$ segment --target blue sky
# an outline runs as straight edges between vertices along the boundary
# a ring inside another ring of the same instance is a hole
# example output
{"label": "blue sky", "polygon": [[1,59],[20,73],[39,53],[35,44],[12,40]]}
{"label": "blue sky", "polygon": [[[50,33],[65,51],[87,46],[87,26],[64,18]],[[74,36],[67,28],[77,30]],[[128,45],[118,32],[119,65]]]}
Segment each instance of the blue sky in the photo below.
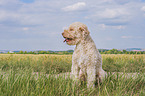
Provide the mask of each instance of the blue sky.
{"label": "blue sky", "polygon": [[25,3],[32,3],[36,0],[19,0]]}
{"label": "blue sky", "polygon": [[75,46],[69,46],[62,41],[64,40],[61,34],[64,29],[68,27],[71,23],[76,22],[81,22],[87,25],[91,35],[93,39],[96,44],[97,48],[110,48],[108,49],[114,48],[118,49],[133,48],[145,48],[145,0],[0,0],[0,50],[65,50],[74,49]]}

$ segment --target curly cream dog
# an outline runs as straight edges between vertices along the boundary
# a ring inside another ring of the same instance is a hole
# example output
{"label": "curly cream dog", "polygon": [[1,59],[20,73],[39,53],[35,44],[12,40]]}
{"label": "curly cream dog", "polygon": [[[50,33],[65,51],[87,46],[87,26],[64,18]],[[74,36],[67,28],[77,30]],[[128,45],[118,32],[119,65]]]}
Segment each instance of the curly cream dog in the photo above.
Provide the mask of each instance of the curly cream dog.
{"label": "curly cream dog", "polygon": [[72,61],[72,66],[71,73],[73,77],[71,77],[75,80],[79,80],[87,81],[87,86],[88,88],[93,87],[95,87],[95,83],[97,82],[101,82],[105,77],[106,73],[105,72],[102,68],[102,61],[101,56],[95,45],[94,41],[92,39],[89,34],[90,34],[86,25],[79,22],[75,22],[70,25],[68,30],[64,30],[64,32],[62,34],[65,39],[64,42],[65,42],[69,45],[76,45],[76,47],[73,54]]}

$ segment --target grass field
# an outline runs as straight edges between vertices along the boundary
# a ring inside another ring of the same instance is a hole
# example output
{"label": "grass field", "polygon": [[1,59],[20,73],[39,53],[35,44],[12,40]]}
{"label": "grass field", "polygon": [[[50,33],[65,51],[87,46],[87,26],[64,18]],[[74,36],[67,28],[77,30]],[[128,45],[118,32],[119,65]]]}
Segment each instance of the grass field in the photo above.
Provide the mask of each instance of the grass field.
{"label": "grass field", "polygon": [[[140,73],[137,78],[130,78],[120,77],[119,75],[113,76],[115,75],[109,75],[103,83],[99,85],[96,89],[92,89],[88,90],[86,87],[86,84],[80,84],[74,85],[72,80],[70,78],[60,77],[56,78],[52,75],[61,73],[70,72],[71,70],[71,60],[72,56],[70,55],[30,55],[0,54],[0,96],[145,96],[145,55],[102,55],[103,63],[103,69],[108,72],[113,72],[134,73]],[[32,73],[36,72],[40,75],[37,75],[37,76]],[[49,76],[44,74],[50,74]]]}

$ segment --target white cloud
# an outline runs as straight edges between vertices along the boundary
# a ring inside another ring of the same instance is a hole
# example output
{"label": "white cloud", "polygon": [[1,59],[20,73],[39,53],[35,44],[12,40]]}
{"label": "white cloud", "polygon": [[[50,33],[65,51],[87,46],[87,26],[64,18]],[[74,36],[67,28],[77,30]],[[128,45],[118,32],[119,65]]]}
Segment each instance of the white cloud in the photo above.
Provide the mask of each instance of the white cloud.
{"label": "white cloud", "polygon": [[140,9],[143,11],[145,11],[145,6],[144,6]]}
{"label": "white cloud", "polygon": [[121,36],[121,38],[128,39],[133,38],[133,36]]}
{"label": "white cloud", "polygon": [[141,39],[145,37],[139,36],[121,36],[121,38],[126,39],[131,39],[132,38],[137,39]]}
{"label": "white cloud", "polygon": [[5,0],[0,0],[0,5],[4,4]]}
{"label": "white cloud", "polygon": [[78,3],[64,7],[63,9],[62,7],[62,10],[67,11],[72,11],[79,10],[85,7],[86,5],[86,3],[84,2],[78,2]]}
{"label": "white cloud", "polygon": [[24,27],[24,28],[21,29],[25,31],[29,30],[29,28],[28,27]]}
{"label": "white cloud", "polygon": [[4,5],[11,4],[15,4],[19,3],[19,0],[0,0],[0,5]]}
{"label": "white cloud", "polygon": [[99,24],[98,26],[102,28],[102,29],[106,29],[107,26],[104,24]]}
{"label": "white cloud", "polygon": [[0,21],[3,21],[8,20],[13,21],[17,19],[18,17],[17,9],[20,8],[21,4],[19,1],[20,0],[12,0],[14,1],[10,0],[0,0]]}
{"label": "white cloud", "polygon": [[125,26],[121,25],[114,25],[116,26],[110,25],[100,24],[97,26],[103,29],[111,28],[112,29],[125,29]]}
{"label": "white cloud", "polygon": [[9,20],[14,20],[18,18],[19,16],[20,15],[16,13],[11,11],[5,10],[0,10],[0,15],[1,13],[0,17],[0,21]]}
{"label": "white cloud", "polygon": [[108,8],[106,9],[105,10],[100,12],[96,14],[97,17],[102,18],[115,18],[123,16],[125,16],[129,15],[129,14],[126,9],[122,8],[111,8],[113,9]]}
{"label": "white cloud", "polygon": [[113,40],[111,37],[106,37],[106,40],[110,41]]}
{"label": "white cloud", "polygon": [[127,5],[121,5],[113,3],[114,4],[109,4],[107,5],[103,4],[99,5],[96,7],[95,7],[91,10],[90,11],[92,14],[85,16],[85,18],[91,20],[91,21],[99,24],[103,24],[101,23],[108,25],[116,25],[117,27],[117,29],[121,29],[124,28],[124,24],[126,26],[127,23],[130,22],[134,15],[134,10],[132,11],[130,7],[129,9]]}
{"label": "white cloud", "polygon": [[[55,44],[52,41],[55,41],[58,46],[61,46],[59,42],[62,38],[61,34],[63,30],[67,28],[66,26],[76,21],[81,22],[85,24],[92,30],[91,34],[97,34],[94,32],[98,32],[98,38],[94,38],[94,41],[100,41],[103,39],[102,36],[107,37],[106,40],[112,40],[112,42],[110,43],[117,42],[113,39],[108,37],[108,34],[111,36],[115,36],[114,32],[118,31],[117,35],[121,38],[116,38],[122,40],[124,38],[127,42],[127,38],[135,38],[137,39],[145,37],[143,33],[144,31],[144,27],[142,27],[144,24],[143,20],[144,20],[143,16],[140,15],[145,12],[145,5],[137,0],[83,0],[79,0],[76,2],[77,0],[35,0],[35,2],[29,3],[24,3],[19,1],[21,0],[0,0],[0,30],[1,28],[0,36],[4,39],[9,39],[9,41],[13,38],[20,38],[20,37],[24,39],[31,38],[41,38],[46,38],[48,39],[43,43],[48,43],[46,41],[51,41],[48,45]],[[119,29],[126,29],[124,31],[128,33],[137,34],[139,31],[142,37],[128,36],[122,36],[121,32],[123,31]],[[56,38],[59,40],[52,40],[52,38]],[[5,43],[5,44],[10,45],[10,43],[6,42]],[[110,32],[110,33],[104,34],[104,32]],[[55,48],[57,46],[55,45],[51,47]],[[108,44],[107,43],[106,44],[104,40],[104,45]],[[43,47],[41,44],[37,46],[39,46]],[[45,47],[49,49],[49,46]],[[69,46],[64,47],[67,49],[68,47]],[[79,2],[79,1],[83,1],[84,2]],[[9,34],[9,38],[7,37]],[[16,44],[18,40],[16,40]],[[22,43],[20,44],[23,44],[23,40]],[[27,41],[31,41],[31,39],[30,40]],[[140,31],[137,30],[139,29]],[[144,41],[143,39],[142,42]],[[6,47],[9,48],[11,47]]]}
{"label": "white cloud", "polygon": [[124,29],[126,27],[124,26],[121,25],[117,26],[113,26],[117,29]]}
{"label": "white cloud", "polygon": [[[141,9],[141,11],[145,12],[145,7],[144,5]],[[144,15],[145,17],[145,14]]]}

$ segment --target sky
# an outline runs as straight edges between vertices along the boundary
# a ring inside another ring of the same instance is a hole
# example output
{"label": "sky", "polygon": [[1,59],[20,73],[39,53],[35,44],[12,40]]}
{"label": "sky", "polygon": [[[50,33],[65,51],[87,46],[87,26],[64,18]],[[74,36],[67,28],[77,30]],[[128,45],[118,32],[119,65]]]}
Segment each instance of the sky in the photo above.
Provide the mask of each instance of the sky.
{"label": "sky", "polygon": [[145,48],[145,0],[0,0],[0,50],[51,50],[55,51],[66,50],[72,50],[76,46],[70,46],[65,43],[63,43],[64,39],[61,34],[64,29],[68,28],[71,23],[76,22],[81,22],[87,25],[90,32],[90,34],[94,41],[98,49],[109,49],[116,48],[114,49],[137,48]]}

